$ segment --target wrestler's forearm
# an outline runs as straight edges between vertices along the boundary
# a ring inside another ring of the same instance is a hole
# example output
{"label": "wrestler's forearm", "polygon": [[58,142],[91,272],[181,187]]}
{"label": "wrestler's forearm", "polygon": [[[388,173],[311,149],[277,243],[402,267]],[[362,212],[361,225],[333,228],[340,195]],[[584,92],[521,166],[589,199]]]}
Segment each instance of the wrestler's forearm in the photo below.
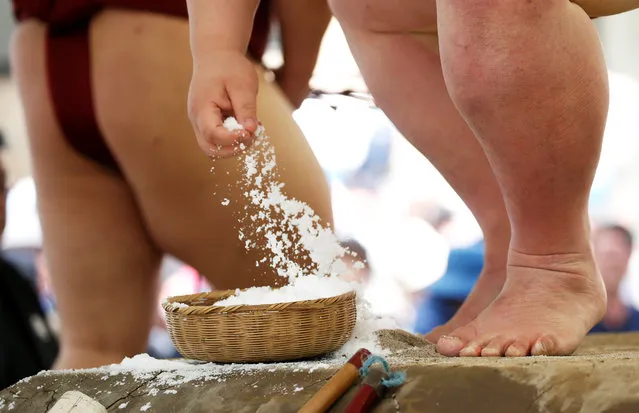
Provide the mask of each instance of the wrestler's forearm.
{"label": "wrestler's forearm", "polygon": [[260,0],[187,0],[187,4],[189,16],[191,49],[194,61],[202,58],[214,51],[237,51],[245,54],[250,39],[255,13]]}

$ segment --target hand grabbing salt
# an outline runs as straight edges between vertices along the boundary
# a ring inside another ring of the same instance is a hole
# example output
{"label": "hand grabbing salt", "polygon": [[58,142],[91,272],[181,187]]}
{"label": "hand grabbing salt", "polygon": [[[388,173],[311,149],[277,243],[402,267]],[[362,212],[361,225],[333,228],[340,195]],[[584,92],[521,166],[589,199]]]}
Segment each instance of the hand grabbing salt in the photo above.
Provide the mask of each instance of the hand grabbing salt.
{"label": "hand grabbing salt", "polygon": [[245,128],[233,117],[229,117],[224,120],[223,125],[228,131],[231,131],[242,130]]}

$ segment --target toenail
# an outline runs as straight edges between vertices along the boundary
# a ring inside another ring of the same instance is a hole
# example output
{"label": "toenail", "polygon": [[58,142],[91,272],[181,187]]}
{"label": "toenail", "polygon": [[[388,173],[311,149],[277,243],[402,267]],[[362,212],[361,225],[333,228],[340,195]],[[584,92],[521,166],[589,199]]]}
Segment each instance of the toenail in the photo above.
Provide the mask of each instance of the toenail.
{"label": "toenail", "polygon": [[441,339],[449,341],[462,341],[458,338],[453,336],[443,335],[439,338]]}
{"label": "toenail", "polygon": [[545,344],[540,340],[535,343],[531,351],[532,356],[533,355],[545,355],[547,354],[547,350]]}
{"label": "toenail", "polygon": [[499,349],[491,348],[484,348],[481,352],[481,356],[486,357],[497,357],[501,356]]}
{"label": "toenail", "polygon": [[524,343],[518,342],[520,343],[514,342],[508,346],[505,350],[504,356],[509,357],[524,357],[528,355],[529,347],[527,347]]}
{"label": "toenail", "polygon": [[459,356],[464,357],[477,357],[481,352],[478,346],[472,345],[465,347],[459,351]]}

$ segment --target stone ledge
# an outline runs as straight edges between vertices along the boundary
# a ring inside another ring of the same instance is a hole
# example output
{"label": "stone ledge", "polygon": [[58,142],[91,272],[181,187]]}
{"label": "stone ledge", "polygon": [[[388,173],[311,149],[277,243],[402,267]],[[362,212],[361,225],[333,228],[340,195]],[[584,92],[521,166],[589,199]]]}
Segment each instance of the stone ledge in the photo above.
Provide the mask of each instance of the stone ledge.
{"label": "stone ledge", "polygon": [[[407,345],[409,339],[396,346],[394,355],[387,357],[393,367],[400,367],[406,371],[408,380],[394,395],[391,391],[373,412],[383,413],[399,412],[408,413],[525,413],[561,412],[572,413],[639,413],[639,334],[597,335],[589,337],[573,357],[534,357],[514,359],[465,359],[436,357],[429,346],[413,347]],[[228,369],[226,373],[181,382],[160,371],[143,373],[92,371],[41,373],[0,392],[0,412],[46,412],[65,391],[78,390],[96,399],[111,412],[240,412],[295,412],[317,391],[339,366],[307,362],[300,367],[295,364],[271,365],[264,368],[238,372]],[[356,391],[355,386],[333,407],[332,412],[342,412]]]}

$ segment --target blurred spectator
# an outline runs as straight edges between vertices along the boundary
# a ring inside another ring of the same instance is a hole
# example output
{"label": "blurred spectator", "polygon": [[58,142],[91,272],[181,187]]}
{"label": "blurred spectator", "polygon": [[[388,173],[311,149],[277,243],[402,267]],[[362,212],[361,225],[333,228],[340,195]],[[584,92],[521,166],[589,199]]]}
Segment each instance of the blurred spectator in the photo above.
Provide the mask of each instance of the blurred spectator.
{"label": "blurred spectator", "polygon": [[395,318],[402,328],[412,329],[415,319],[418,300],[423,290],[441,277],[446,268],[449,247],[440,234],[422,219],[415,217],[380,216],[379,221],[374,223],[375,237],[370,237],[365,245],[369,253],[371,266],[375,269],[368,295],[374,313]]}
{"label": "blurred spectator", "polygon": [[390,168],[390,155],[392,139],[392,129],[389,124],[384,124],[374,131],[372,138],[368,144],[366,156],[362,165],[355,170],[345,174],[342,179],[347,187],[365,189],[373,191],[378,190],[389,174]]}
{"label": "blurred spectator", "polygon": [[593,244],[595,259],[603,278],[608,297],[607,311],[602,321],[593,328],[590,332],[612,332],[639,331],[639,311],[624,301],[622,288],[624,279],[626,277],[633,248],[633,237],[630,231],[622,225],[614,224],[610,224],[597,227],[593,233]]}
{"label": "blurred spectator", "polygon": [[[356,255],[355,257],[347,254],[342,259],[346,264],[349,270],[341,277],[350,282],[356,282],[365,287],[369,284],[371,276],[370,271],[370,267],[368,261],[368,253],[362,244],[353,239],[350,239],[342,242],[343,246]],[[358,262],[364,265],[362,266],[355,266]]]}
{"label": "blurred spectator", "polygon": [[58,318],[56,307],[56,300],[45,256],[43,250],[39,250],[35,258],[37,275],[36,285],[41,306],[52,329],[56,335],[59,335],[60,327],[59,316]]}
{"label": "blurred spectator", "polygon": [[42,236],[37,208],[36,191],[35,185],[32,177],[28,176],[18,180],[9,190],[6,197],[6,212],[7,216],[6,227],[2,235],[2,245],[4,258],[20,270],[35,287],[37,280],[36,258],[42,246]]}
{"label": "blurred spectator", "polygon": [[451,211],[433,202],[425,201],[414,201],[410,207],[410,214],[423,219],[431,225],[438,233],[442,234],[446,233],[448,225],[452,222],[453,218]]}
{"label": "blurred spectator", "polygon": [[165,280],[162,283],[160,294],[161,300],[163,300],[167,297],[172,296],[193,294],[212,290],[212,286],[208,282],[204,276],[188,265],[182,265],[179,269],[172,274]]}
{"label": "blurred spectator", "polygon": [[[24,378],[36,374],[40,371],[51,367],[58,353],[58,343],[48,324],[32,283],[12,265],[3,258],[0,258],[0,389],[7,387]],[[0,232],[4,232],[6,209],[6,192],[4,168],[0,163]]]}
{"label": "blurred spectator", "polygon": [[450,320],[469,294],[481,272],[484,261],[484,244],[483,240],[467,248],[452,249],[449,255],[447,269],[443,276],[426,290],[417,311],[417,315],[414,329],[416,333],[425,334],[429,332],[434,328]]}
{"label": "blurred spectator", "polygon": [[207,281],[205,277],[190,266],[182,265],[172,274],[165,279],[162,283],[158,298],[158,306],[156,316],[149,337],[147,353],[151,356],[160,359],[180,357],[170,338],[165,321],[164,311],[160,304],[169,296],[188,295],[212,290],[212,286]]}

